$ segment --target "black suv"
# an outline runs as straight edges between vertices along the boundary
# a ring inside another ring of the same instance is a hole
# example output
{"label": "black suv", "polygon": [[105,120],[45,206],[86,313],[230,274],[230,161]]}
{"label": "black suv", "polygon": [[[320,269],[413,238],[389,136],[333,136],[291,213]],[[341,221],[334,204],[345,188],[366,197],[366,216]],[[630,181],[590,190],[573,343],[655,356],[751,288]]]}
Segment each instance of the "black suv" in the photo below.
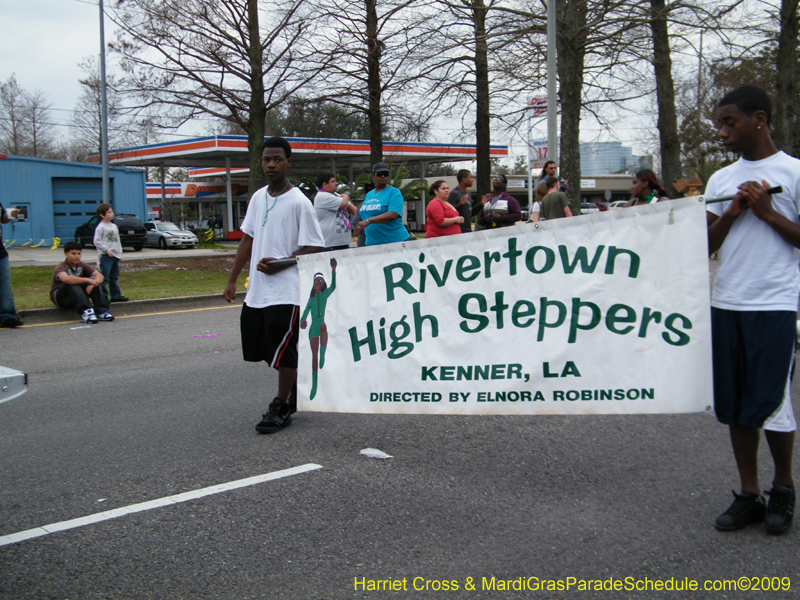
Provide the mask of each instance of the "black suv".
{"label": "black suv", "polygon": [[[131,247],[136,251],[142,250],[146,239],[146,231],[142,222],[136,215],[123,215],[119,214],[112,220],[117,226],[120,233],[121,245]],[[75,232],[75,239],[83,248],[87,245],[93,245],[94,232],[101,219],[96,214],[87,222],[77,228]]]}

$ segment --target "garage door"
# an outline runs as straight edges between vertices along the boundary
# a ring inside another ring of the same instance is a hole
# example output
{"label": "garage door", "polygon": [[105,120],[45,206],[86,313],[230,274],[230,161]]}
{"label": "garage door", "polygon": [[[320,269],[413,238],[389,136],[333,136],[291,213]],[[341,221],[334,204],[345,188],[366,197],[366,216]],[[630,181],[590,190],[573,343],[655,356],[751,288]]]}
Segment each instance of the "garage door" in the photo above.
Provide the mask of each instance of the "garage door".
{"label": "garage door", "polygon": [[78,226],[88,221],[96,212],[96,208],[102,201],[102,178],[52,178],[55,235],[65,241],[73,240],[75,231]]}

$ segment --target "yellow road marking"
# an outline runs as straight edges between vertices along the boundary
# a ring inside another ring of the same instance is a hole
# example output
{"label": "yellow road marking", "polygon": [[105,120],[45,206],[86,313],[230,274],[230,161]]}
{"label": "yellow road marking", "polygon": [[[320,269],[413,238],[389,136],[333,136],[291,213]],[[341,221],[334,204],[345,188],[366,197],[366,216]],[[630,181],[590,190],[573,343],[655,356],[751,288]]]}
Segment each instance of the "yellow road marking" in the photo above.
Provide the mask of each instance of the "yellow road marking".
{"label": "yellow road marking", "polygon": [[[115,316],[115,320],[119,319],[136,318],[151,316],[177,314],[213,310],[241,307],[241,305],[233,304],[224,306],[203,308],[195,309],[190,309],[174,311],[170,311],[146,313],[134,315]],[[65,324],[83,323],[79,320],[75,321],[67,321],[59,322],[24,325],[18,328],[49,326]]]}

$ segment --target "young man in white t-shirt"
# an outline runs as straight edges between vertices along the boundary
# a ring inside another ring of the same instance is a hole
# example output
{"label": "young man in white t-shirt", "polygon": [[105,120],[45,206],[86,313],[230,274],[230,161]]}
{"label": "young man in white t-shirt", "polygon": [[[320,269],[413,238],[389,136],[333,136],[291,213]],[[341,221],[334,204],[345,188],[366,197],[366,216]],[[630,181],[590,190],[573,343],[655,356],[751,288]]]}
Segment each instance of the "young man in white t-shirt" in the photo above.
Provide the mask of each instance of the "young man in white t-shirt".
{"label": "young man in white t-shirt", "polygon": [[325,172],[318,175],[317,182],[318,191],[314,199],[314,207],[323,235],[325,243],[325,250],[335,250],[348,248],[353,236],[350,219],[357,211],[355,205],[351,203],[348,194],[337,194],[338,183],[334,174],[330,172]]}
{"label": "young man in white t-shirt", "polygon": [[[720,265],[716,275],[712,297],[712,327],[715,411],[719,421],[729,426],[732,445],[742,487],[730,508],[716,519],[716,529],[731,532],[762,520],[768,532],[783,533],[791,526],[796,499],[792,475],[792,458],[796,425],[790,397],[791,379],[795,358],[800,227],[800,161],[777,150],[769,134],[771,103],[765,91],[756,86],[744,85],[726,95],[718,104],[718,133],[726,150],[742,154],[737,162],[716,172],[708,181],[706,197],[734,196],[732,201],[707,205],[709,252],[719,251]],[[775,473],[767,507],[759,489],[757,451],[762,428],[774,462]],[[783,191],[769,195],[766,188],[780,186]]]}
{"label": "young man in white t-shirt", "polygon": [[262,144],[262,165],[268,185],[253,193],[241,230],[243,234],[224,294],[226,300],[233,302],[236,296],[236,280],[245,264],[250,261],[249,283],[240,320],[244,360],[254,362],[265,361],[279,372],[278,392],[255,429],[260,433],[273,433],[291,425],[291,413],[296,412],[297,342],[299,331],[299,278],[296,264],[271,264],[273,261],[323,251],[324,241],[312,204],[299,189],[292,186],[287,177],[287,171],[291,164],[291,147],[285,139],[272,136]]}

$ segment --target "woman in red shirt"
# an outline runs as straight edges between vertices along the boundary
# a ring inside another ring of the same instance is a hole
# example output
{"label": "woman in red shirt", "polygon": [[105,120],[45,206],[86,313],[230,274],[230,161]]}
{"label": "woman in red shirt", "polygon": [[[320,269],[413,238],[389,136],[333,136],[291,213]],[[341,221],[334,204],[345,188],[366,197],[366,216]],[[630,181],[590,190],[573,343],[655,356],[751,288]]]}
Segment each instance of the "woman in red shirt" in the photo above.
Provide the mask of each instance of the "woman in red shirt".
{"label": "woman in red shirt", "polygon": [[450,191],[448,184],[443,180],[438,180],[432,184],[429,191],[433,196],[426,209],[427,229],[425,237],[430,238],[457,234],[461,233],[461,229],[459,225],[464,222],[464,218],[460,216],[456,209],[448,202]]}

